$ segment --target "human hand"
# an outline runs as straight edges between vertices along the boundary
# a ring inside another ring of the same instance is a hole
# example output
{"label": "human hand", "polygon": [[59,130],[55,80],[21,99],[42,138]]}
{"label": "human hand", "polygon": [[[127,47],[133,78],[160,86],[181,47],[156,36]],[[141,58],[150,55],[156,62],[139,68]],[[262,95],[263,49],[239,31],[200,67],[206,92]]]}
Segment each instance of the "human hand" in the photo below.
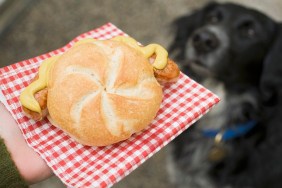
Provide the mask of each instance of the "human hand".
{"label": "human hand", "polygon": [[33,184],[41,181],[48,178],[52,175],[52,171],[47,165],[43,159],[32,149],[28,146],[17,124],[8,111],[0,101],[0,120],[1,118],[0,127],[0,137],[4,139],[6,147],[7,147],[9,152],[21,175],[28,184]]}

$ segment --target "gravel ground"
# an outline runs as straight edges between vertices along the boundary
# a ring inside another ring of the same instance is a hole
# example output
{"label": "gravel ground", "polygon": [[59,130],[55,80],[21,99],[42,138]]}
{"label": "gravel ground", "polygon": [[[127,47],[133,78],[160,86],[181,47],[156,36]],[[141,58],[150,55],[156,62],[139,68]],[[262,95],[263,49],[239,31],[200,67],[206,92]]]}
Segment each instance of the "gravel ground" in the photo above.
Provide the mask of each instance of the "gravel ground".
{"label": "gravel ground", "polygon": [[[108,22],[111,22],[124,31],[144,44],[155,42],[161,44],[166,47],[170,44],[173,36],[173,29],[171,29],[171,22],[177,17],[185,14],[196,8],[200,7],[210,0],[137,0],[133,1],[129,0],[118,1],[108,0],[85,0],[81,1],[73,0],[44,0],[33,0],[25,10],[15,19],[9,25],[0,36],[0,67],[4,66],[48,52],[61,47],[79,34],[100,26]],[[172,187],[168,181],[166,170],[165,154],[166,150],[165,148],[152,157],[132,173],[112,187],[119,188],[157,187],[166,188]],[[245,0],[232,0],[235,2],[246,4],[249,6],[262,10],[277,20],[282,20],[282,1],[278,0],[259,1]],[[43,182],[30,187],[32,188],[58,188],[65,187],[55,176]]]}

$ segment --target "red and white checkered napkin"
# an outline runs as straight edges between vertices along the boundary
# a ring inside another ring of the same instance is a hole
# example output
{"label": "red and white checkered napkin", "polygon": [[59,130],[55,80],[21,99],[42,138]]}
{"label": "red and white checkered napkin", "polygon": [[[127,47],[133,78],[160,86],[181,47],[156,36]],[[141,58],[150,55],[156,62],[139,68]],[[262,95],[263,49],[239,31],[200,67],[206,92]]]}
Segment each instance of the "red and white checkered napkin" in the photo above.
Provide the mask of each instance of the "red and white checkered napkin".
{"label": "red and white checkered napkin", "polygon": [[49,53],[5,67],[0,70],[0,85],[4,96],[8,104],[9,109],[19,125],[28,144],[44,159],[54,172],[64,183],[70,187],[109,187],[127,175],[187,128],[204,114],[219,101],[218,97],[189,78],[182,73],[178,82],[169,86],[163,88],[164,94],[164,99],[157,116],[148,128],[140,133],[135,135],[128,140],[117,144],[105,147],[92,147],[84,146],[75,142],[62,131],[52,125],[46,120],[35,122],[24,116],[19,101],[19,96],[23,88],[27,86],[35,75],[41,62],[45,59],[57,54],[62,53],[72,46],[75,41],[85,38],[108,39],[118,35],[125,35],[122,31],[110,23],[93,30],[79,36],[63,48],[54,51]]}

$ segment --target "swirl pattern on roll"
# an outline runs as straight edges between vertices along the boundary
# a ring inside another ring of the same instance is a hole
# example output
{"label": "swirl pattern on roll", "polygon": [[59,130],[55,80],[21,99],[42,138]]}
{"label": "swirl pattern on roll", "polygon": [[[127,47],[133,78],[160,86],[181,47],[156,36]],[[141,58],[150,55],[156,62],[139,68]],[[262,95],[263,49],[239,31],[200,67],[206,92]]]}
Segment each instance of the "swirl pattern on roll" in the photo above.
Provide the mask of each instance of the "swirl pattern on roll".
{"label": "swirl pattern on roll", "polygon": [[115,41],[106,40],[104,41],[98,41],[79,45],[72,48],[61,56],[57,61],[49,75],[50,79],[48,83],[48,106],[50,117],[52,123],[68,133],[72,137],[79,142],[86,145],[102,146],[112,144],[128,138],[134,133],[138,132],[146,128],[155,117],[160,107],[162,99],[162,88],[155,79],[152,66],[142,54],[123,43]]}

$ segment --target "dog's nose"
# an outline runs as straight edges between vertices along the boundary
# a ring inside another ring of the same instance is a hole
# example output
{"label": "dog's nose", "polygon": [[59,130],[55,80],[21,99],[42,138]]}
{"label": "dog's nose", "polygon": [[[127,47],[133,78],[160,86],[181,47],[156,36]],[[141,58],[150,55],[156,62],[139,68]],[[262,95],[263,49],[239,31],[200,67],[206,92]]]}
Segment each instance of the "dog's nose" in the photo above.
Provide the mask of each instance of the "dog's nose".
{"label": "dog's nose", "polygon": [[195,33],[192,38],[193,45],[197,52],[200,53],[208,53],[216,49],[219,45],[219,41],[215,34],[207,30],[202,30]]}

